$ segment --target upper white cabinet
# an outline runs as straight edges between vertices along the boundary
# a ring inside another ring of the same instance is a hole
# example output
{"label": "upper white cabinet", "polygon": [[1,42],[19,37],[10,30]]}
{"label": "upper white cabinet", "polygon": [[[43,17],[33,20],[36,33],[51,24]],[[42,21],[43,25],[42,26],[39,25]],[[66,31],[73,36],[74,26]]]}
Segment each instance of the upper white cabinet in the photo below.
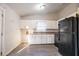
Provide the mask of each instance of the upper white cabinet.
{"label": "upper white cabinet", "polygon": [[[35,29],[39,27],[44,27],[43,28],[45,27],[47,29],[58,29],[58,26],[57,21],[51,20],[20,20],[20,28],[26,28],[24,27],[29,26],[29,28]],[[41,26],[39,26],[39,25],[40,25]]]}

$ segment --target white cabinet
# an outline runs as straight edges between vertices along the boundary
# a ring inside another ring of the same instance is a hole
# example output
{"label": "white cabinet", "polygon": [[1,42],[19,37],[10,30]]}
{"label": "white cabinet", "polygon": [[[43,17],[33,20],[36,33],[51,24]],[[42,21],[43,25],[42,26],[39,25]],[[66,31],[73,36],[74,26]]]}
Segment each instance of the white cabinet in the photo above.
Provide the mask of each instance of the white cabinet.
{"label": "white cabinet", "polygon": [[47,39],[46,35],[42,35],[41,37],[42,39],[41,40],[41,44],[46,44],[47,42],[47,41],[46,37]]}
{"label": "white cabinet", "polygon": [[54,34],[42,34],[40,35],[31,35],[29,39],[28,39],[30,42],[30,44],[49,44],[54,43]]}
{"label": "white cabinet", "polygon": [[50,35],[47,35],[47,43],[51,43]]}
{"label": "white cabinet", "polygon": [[55,39],[54,35],[51,35],[51,43],[54,43],[54,39]]}

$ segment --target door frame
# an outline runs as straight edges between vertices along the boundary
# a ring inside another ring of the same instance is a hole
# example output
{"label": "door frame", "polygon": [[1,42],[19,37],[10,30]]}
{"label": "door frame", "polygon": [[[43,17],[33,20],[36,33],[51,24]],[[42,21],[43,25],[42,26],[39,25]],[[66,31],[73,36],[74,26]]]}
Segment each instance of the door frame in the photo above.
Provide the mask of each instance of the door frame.
{"label": "door frame", "polygon": [[0,16],[2,16],[1,25],[1,56],[5,55],[5,42],[4,44],[5,40],[5,9],[3,9],[0,5],[0,10],[2,11],[2,15]]}

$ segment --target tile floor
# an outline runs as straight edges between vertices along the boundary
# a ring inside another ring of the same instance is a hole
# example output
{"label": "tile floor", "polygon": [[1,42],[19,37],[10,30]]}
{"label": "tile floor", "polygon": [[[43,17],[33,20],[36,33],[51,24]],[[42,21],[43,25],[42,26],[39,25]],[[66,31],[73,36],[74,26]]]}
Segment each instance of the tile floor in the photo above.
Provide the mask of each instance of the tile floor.
{"label": "tile floor", "polygon": [[27,44],[22,44],[15,49],[9,54],[7,55],[10,56],[60,56],[62,55],[58,52],[58,48],[51,44],[47,45],[48,44],[44,45],[43,44],[39,45],[31,45],[27,46]]}

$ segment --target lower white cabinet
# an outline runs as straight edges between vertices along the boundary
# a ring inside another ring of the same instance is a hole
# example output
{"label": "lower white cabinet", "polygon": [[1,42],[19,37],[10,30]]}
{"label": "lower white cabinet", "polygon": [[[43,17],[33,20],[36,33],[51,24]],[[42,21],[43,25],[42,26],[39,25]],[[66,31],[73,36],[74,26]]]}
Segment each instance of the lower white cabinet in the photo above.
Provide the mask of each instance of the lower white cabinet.
{"label": "lower white cabinet", "polygon": [[33,35],[29,36],[29,40],[28,38],[30,44],[50,44],[54,43],[54,34],[44,34],[42,35]]}

